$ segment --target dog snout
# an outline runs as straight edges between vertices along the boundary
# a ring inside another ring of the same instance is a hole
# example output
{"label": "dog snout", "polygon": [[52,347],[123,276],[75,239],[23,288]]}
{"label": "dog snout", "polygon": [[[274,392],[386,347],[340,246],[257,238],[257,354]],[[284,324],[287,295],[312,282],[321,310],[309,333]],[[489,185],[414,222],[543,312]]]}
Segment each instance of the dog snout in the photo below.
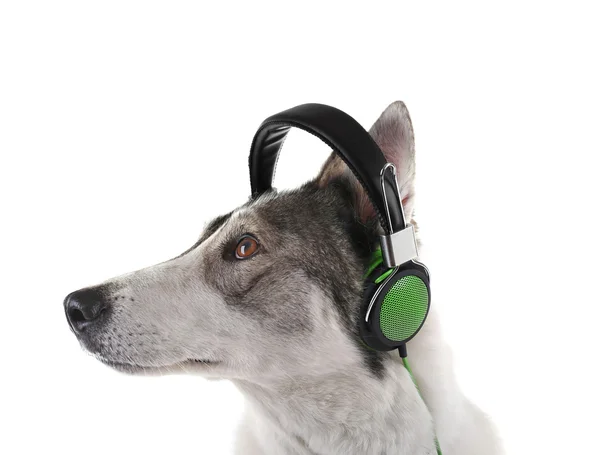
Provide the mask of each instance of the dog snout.
{"label": "dog snout", "polygon": [[70,294],[65,298],[64,305],[67,319],[71,327],[76,334],[80,334],[88,327],[99,321],[109,306],[101,291],[95,288],[86,288],[74,292]]}

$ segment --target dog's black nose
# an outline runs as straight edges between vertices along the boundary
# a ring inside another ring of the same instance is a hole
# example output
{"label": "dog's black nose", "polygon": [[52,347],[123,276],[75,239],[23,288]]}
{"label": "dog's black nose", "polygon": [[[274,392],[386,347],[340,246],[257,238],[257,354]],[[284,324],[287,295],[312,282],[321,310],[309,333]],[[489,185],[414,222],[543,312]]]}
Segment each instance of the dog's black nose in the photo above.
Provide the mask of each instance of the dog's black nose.
{"label": "dog's black nose", "polygon": [[102,292],[96,288],[85,288],[69,294],[64,301],[65,312],[70,325],[75,333],[79,334],[85,330],[85,328],[99,320],[100,316],[108,309],[108,304],[104,298]]}

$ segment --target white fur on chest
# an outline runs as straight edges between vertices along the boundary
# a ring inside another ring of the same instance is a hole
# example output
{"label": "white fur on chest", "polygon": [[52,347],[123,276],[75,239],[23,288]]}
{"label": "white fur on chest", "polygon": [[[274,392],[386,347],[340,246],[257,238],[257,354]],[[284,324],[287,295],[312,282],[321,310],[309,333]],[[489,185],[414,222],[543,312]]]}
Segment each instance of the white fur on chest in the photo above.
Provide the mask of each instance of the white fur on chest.
{"label": "white fur on chest", "polygon": [[439,329],[436,315],[432,313],[421,333],[410,343],[409,356],[425,401],[421,397],[396,352],[391,352],[383,381],[373,377],[364,369],[328,375],[314,381],[300,378],[272,388],[246,383],[237,383],[247,398],[247,410],[238,435],[237,454],[256,455],[435,455],[434,432],[438,436],[444,455],[497,455],[502,453],[492,425],[481,411],[466,399],[455,382],[448,349],[439,338]]}
{"label": "white fur on chest", "polygon": [[[328,379],[318,386],[310,385],[303,391],[303,384],[298,384],[299,389],[293,391],[286,397],[255,391],[249,403],[241,433],[249,432],[239,440],[238,453],[251,453],[287,455],[295,454],[312,455],[398,454],[430,455],[435,453],[433,430],[430,414],[408,378],[401,378],[394,388],[384,386],[383,390],[372,390],[373,384],[366,380],[366,388],[361,388],[357,380],[340,377]],[[388,378],[386,382],[393,382],[396,378]]]}

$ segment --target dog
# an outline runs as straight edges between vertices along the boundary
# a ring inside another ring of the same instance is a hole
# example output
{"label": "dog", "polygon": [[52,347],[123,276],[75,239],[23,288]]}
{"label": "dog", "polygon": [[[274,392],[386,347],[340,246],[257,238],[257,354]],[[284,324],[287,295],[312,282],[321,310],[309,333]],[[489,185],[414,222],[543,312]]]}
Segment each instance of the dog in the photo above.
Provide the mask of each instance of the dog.
{"label": "dog", "polygon": [[[453,375],[450,352],[442,339],[435,305],[421,331],[407,345],[419,392],[397,352],[374,352],[361,342],[357,321],[363,299],[365,270],[381,231],[374,208],[352,172],[336,154],[332,152],[316,178],[297,189],[280,192],[272,190],[209,222],[194,246],[173,259],[69,294],[64,303],[68,323],[83,347],[108,366],[125,373],[189,373],[231,380],[245,396],[249,405],[238,431],[236,454],[253,455],[436,455],[436,436],[444,455],[497,455],[503,452],[494,427],[486,415],[463,395]],[[403,102],[394,102],[382,113],[369,132],[388,160],[397,167],[405,217],[414,225],[415,138],[409,112]]]}

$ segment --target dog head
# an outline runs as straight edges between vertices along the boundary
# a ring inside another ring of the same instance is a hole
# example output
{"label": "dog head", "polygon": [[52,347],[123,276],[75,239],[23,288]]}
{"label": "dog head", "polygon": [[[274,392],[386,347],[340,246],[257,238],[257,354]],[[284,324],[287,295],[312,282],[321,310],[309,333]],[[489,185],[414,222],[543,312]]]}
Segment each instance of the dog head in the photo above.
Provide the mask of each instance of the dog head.
{"label": "dog head", "polygon": [[[379,235],[375,211],[358,182],[344,163],[332,153],[316,179],[293,191],[266,193],[208,224],[196,244],[179,256],[163,263],[111,279],[101,284],[71,293],[64,302],[68,322],[82,346],[104,363],[124,372],[194,372],[205,376],[259,381],[284,375],[325,374],[362,362],[375,373],[381,368],[379,354],[364,347],[360,340],[357,320],[363,300],[364,273]],[[396,164],[407,220],[412,218],[414,191],[414,137],[409,115],[403,103],[397,101],[387,108],[369,132],[389,160]]]}

